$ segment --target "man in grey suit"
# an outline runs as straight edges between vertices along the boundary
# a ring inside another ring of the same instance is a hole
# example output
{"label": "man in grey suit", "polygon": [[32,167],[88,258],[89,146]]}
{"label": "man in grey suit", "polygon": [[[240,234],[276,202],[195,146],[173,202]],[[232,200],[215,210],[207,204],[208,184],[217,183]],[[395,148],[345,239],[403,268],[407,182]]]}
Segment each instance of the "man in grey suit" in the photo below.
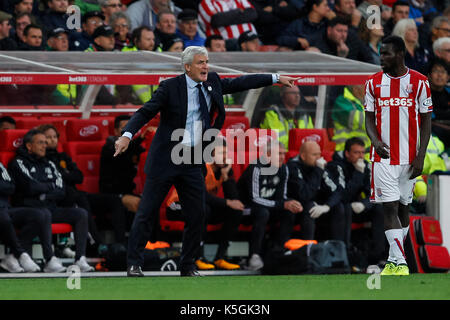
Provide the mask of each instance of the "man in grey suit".
{"label": "man in grey suit", "polygon": [[[191,46],[184,50],[181,57],[184,74],[161,82],[152,99],[143,105],[132,117],[122,132],[123,134],[116,142],[116,151],[115,156],[126,150],[131,139],[138,130],[160,112],[160,123],[151,145],[145,167],[147,176],[141,201],[130,231],[127,261],[128,267],[127,276],[143,276],[141,268],[143,264],[143,250],[152,230],[158,217],[160,206],[173,184],[178,192],[182,208],[185,208],[186,220],[183,236],[183,243],[180,261],[180,276],[200,276],[195,267],[194,258],[200,245],[205,216],[205,187],[201,161],[179,163],[173,156],[175,147],[183,146],[183,154],[194,154],[194,151],[203,150],[202,134],[208,129],[212,128],[220,130],[226,117],[222,95],[270,85],[277,83],[292,87],[296,79],[276,74],[263,74],[247,75],[232,79],[221,79],[217,73],[209,71],[207,50],[203,47]],[[182,130],[182,141],[174,141],[173,136],[179,134],[178,130]]]}

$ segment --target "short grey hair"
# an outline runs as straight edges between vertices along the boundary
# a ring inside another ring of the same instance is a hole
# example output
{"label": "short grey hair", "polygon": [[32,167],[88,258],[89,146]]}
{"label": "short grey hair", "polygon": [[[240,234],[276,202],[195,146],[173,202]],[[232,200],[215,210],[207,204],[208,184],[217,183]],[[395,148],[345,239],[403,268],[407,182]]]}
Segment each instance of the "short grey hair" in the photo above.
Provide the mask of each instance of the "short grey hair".
{"label": "short grey hair", "polygon": [[446,22],[446,23],[450,23],[448,18],[445,16],[438,16],[432,20],[431,28],[429,29],[435,29],[441,27],[442,24]]}
{"label": "short grey hair", "polygon": [[445,44],[450,43],[450,37],[443,37],[438,39],[433,42],[433,52],[435,52],[441,50],[442,46]]}
{"label": "short grey hair", "polygon": [[197,46],[190,46],[185,49],[184,50],[181,55],[181,62],[182,70],[185,71],[185,65],[188,64],[188,65],[192,64],[195,55],[203,55],[207,57],[208,57],[208,52],[206,48],[205,47]]}
{"label": "short grey hair", "polygon": [[[392,35],[398,36],[403,39],[404,42],[405,40],[405,34],[408,28],[415,28],[417,31],[417,27],[415,22],[413,19],[407,18],[409,19],[402,19],[397,22],[391,34]],[[416,43],[416,46],[418,46],[418,43]]]}
{"label": "short grey hair", "polygon": [[98,2],[99,6],[104,7],[106,7],[109,3],[110,0],[98,0]]}
{"label": "short grey hair", "polygon": [[118,12],[113,13],[110,18],[110,24],[114,29],[115,24],[118,19],[126,19],[128,25],[131,30],[131,21],[129,17],[126,13],[122,11],[118,11]]}

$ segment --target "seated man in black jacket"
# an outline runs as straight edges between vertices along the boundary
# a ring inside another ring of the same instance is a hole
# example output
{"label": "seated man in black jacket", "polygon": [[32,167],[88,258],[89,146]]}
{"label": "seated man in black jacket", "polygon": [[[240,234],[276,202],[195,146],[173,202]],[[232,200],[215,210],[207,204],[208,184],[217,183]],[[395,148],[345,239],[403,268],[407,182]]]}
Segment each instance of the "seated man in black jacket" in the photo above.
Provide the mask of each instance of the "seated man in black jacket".
{"label": "seated man in black jacket", "polygon": [[333,161],[327,164],[327,168],[333,178],[338,181],[342,189],[341,200],[345,210],[346,221],[345,222],[346,234],[345,243],[349,249],[351,242],[351,226],[352,222],[371,222],[371,240],[368,261],[369,264],[378,264],[385,256],[385,240],[383,210],[381,205],[369,202],[370,190],[370,170],[368,164],[364,159],[365,151],[365,147],[364,142],[359,138],[355,137],[347,140],[344,151],[336,152],[333,156]]}
{"label": "seated man in black jacket", "polygon": [[[287,183],[289,175],[288,168],[284,163],[286,152],[285,146],[277,141],[272,144],[268,143],[265,152],[266,161],[258,160],[257,164],[250,164],[241,176],[238,182],[238,188],[240,197],[246,208],[250,208],[250,213],[253,221],[249,255],[250,257],[248,268],[251,270],[258,270],[265,266],[261,258],[265,230],[270,217],[272,221],[276,220],[280,221],[280,228],[278,236],[275,242],[276,246],[282,247],[289,238],[292,231],[295,215],[303,210],[302,205],[297,200],[288,199],[287,194]],[[277,169],[275,174],[264,174],[263,170],[272,167]]]}
{"label": "seated man in black jacket", "polygon": [[67,223],[71,224],[74,230],[76,250],[75,263],[80,269],[82,273],[95,270],[86,262],[85,253],[88,234],[88,214],[84,209],[78,208],[65,208],[57,206],[58,201],[62,200],[65,195],[65,187],[63,179],[55,164],[46,158],[46,148],[47,144],[45,135],[40,131],[36,129],[31,129],[24,136],[22,145],[18,148],[16,157],[10,162],[9,167],[11,174],[16,182],[16,191],[12,197],[12,205],[37,208],[51,212],[51,223]]}
{"label": "seated man in black jacket", "polygon": [[[206,195],[206,217],[200,251],[197,255],[196,265],[199,270],[210,270],[215,268],[229,270],[240,269],[239,265],[231,263],[225,260],[226,255],[229,242],[238,229],[241,219],[244,206],[238,198],[238,193],[231,165],[227,159],[227,152],[225,140],[216,146],[213,151],[213,162],[206,164],[205,183],[207,192]],[[204,257],[204,242],[206,238],[207,224],[224,223],[220,231],[219,246],[214,259],[214,264],[209,263]],[[166,202],[168,219],[180,220],[181,207],[177,193],[174,188]],[[222,186],[224,197],[219,197],[217,194]]]}
{"label": "seated man in black jacket", "polygon": [[[301,145],[299,155],[289,160],[287,165],[289,169],[288,196],[297,200],[303,205],[304,211],[297,216],[301,229],[301,238],[305,240],[319,239],[322,238],[340,240],[344,241],[345,236],[344,212],[341,203],[341,194],[336,181],[333,181],[328,172],[325,168],[326,162],[321,155],[321,150],[319,145],[314,141],[306,141]],[[322,225],[328,224],[331,228],[331,234],[329,237],[316,232],[316,223]]]}

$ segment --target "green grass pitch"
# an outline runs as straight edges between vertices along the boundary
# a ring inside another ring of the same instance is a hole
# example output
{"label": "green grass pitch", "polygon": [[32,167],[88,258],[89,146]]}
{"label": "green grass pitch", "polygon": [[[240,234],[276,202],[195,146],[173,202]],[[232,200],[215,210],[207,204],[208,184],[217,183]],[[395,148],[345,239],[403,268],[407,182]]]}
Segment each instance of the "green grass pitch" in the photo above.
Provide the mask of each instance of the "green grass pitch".
{"label": "green grass pitch", "polygon": [[205,300],[276,300],[331,299],[335,300],[348,299],[367,300],[388,299],[411,300],[415,299],[434,300],[450,300],[450,274],[413,274],[406,277],[390,276],[380,277],[380,289],[368,289],[367,284],[368,275],[309,275],[287,276],[209,276],[198,278],[164,277],[125,278],[80,278],[81,289],[68,290],[66,278],[0,279],[0,300],[26,300],[30,299],[45,300],[49,299],[68,300]]}

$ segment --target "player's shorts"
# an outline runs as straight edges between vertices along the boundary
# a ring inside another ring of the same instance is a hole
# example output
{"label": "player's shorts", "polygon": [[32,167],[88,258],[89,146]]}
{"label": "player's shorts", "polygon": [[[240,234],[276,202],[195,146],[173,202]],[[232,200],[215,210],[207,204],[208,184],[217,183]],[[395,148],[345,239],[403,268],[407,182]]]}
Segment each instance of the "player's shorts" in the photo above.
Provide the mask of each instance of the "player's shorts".
{"label": "player's shorts", "polygon": [[404,205],[411,203],[413,198],[413,193],[416,179],[409,179],[411,173],[409,164],[405,165],[392,165],[379,162],[372,163],[371,184],[371,191],[370,202],[386,202],[399,201]]}

